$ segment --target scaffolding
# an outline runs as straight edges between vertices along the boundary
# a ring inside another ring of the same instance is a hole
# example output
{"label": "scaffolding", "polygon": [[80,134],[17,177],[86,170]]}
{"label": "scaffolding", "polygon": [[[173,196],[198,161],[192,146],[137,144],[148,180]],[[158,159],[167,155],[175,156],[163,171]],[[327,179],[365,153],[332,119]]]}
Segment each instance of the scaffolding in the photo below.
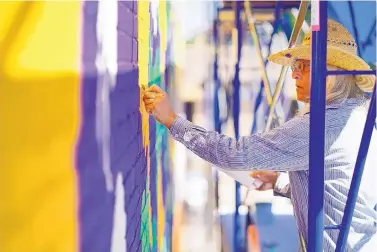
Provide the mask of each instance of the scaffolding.
{"label": "scaffolding", "polygon": [[[311,44],[311,100],[309,145],[309,179],[308,244],[304,244],[310,252],[323,252],[323,231],[327,229],[339,229],[339,235],[336,246],[336,252],[345,251],[347,239],[359,189],[365,161],[368,152],[370,141],[376,118],[376,84],[371,95],[371,101],[352,179],[344,214],[341,222],[336,225],[328,226],[324,225],[323,209],[324,205],[324,172],[325,108],[326,77],[330,75],[376,75],[376,70],[364,71],[328,71],[326,67],[328,2],[324,1],[224,1],[222,7],[218,9],[218,15],[214,22],[213,31],[215,50],[213,78],[215,83],[214,98],[214,122],[216,131],[221,132],[221,129],[227,118],[220,118],[220,105],[219,92],[222,86],[218,72],[219,66],[218,62],[219,28],[222,21],[227,18],[227,22],[234,22],[230,29],[236,29],[233,42],[236,49],[236,60],[233,80],[232,109],[235,137],[239,139],[240,91],[240,65],[244,26],[246,22],[250,30],[255,44],[262,77],[261,86],[264,90],[267,102],[270,107],[265,125],[264,132],[269,130],[275,125],[280,124],[284,121],[275,108],[282,89],[285,76],[287,72],[287,66],[282,69],[273,95],[266,73],[266,61],[262,55],[258,34],[255,27],[255,21],[266,21],[273,22],[272,38],[279,28],[279,24],[282,20],[281,12],[285,10],[299,7],[299,13],[294,27],[290,34],[289,47],[293,46],[296,41],[308,9],[311,11],[311,25],[317,29],[312,29]],[[245,230],[240,227],[239,214],[239,209],[242,204],[240,193],[240,184],[236,182],[235,208],[232,251],[246,251],[245,241],[240,238]],[[359,45],[358,31],[355,24],[355,15],[352,2],[348,0],[355,39]],[[373,34],[372,28],[367,40],[361,43],[363,48]],[[268,54],[269,56],[272,40],[268,44]],[[362,54],[359,47],[358,54]],[[374,29],[376,22],[374,19]]]}

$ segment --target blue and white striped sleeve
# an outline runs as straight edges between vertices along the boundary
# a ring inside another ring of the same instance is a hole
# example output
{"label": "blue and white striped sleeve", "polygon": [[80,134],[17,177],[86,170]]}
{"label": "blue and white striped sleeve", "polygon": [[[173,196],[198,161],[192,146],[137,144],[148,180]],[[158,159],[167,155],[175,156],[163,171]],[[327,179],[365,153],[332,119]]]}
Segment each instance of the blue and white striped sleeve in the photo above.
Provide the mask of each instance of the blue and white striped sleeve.
{"label": "blue and white striped sleeve", "polygon": [[309,116],[300,116],[292,119],[281,126],[263,134],[256,134],[249,136],[241,137],[238,141],[230,137],[220,134],[215,131],[208,131],[180,117],[176,119],[170,128],[169,133],[176,140],[180,142],[197,155],[203,159],[223,169],[242,170],[263,170],[288,171],[307,170],[309,159]]}

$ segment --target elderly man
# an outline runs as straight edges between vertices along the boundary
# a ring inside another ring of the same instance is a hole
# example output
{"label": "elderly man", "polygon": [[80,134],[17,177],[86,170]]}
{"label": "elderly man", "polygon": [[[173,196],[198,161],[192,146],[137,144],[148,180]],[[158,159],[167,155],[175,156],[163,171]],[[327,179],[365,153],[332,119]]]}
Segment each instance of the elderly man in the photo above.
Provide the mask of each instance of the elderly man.
{"label": "elderly man", "polygon": [[[299,251],[305,251],[308,238],[308,180],[309,158],[310,78],[310,46],[311,32],[304,37],[302,45],[271,55],[269,60],[278,64],[291,66],[293,71],[292,76],[296,81],[297,100],[306,103],[306,107],[293,118],[281,126],[263,134],[257,134],[240,138],[239,141],[213,131],[208,131],[176,115],[170,105],[166,93],[155,85],[144,91],[143,99],[147,110],[162,124],[166,126],[173,138],[180,142],[203,159],[221,168],[232,170],[250,170],[257,177],[265,183],[260,189],[272,189],[291,198],[298,227],[298,231],[303,240]],[[370,100],[364,93],[373,90],[375,76],[338,76],[327,76],[326,109],[325,170],[325,202],[324,209],[326,225],[340,223],[344,210]],[[348,239],[347,251],[359,251],[366,252],[375,251],[377,246],[376,224],[377,214],[373,208],[377,203],[377,191],[373,190],[377,173],[377,157],[370,151],[367,160]],[[327,61],[327,67],[331,70],[369,70],[369,65],[357,56],[357,46],[353,37],[343,26],[332,20],[328,20]],[[324,230],[324,251],[334,251],[338,234],[338,230]],[[377,149],[377,136],[375,133],[371,140],[370,150]],[[288,172],[289,180],[284,184],[284,174],[279,172]]]}

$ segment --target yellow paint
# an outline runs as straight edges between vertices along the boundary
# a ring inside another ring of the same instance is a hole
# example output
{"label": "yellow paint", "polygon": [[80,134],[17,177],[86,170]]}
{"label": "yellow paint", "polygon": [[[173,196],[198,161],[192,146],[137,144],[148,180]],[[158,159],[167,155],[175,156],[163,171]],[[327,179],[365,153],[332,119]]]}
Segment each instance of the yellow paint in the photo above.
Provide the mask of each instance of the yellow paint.
{"label": "yellow paint", "polygon": [[167,19],[166,4],[166,0],[160,0],[159,3],[159,14],[158,16],[159,20],[160,40],[160,71],[163,75],[165,71],[166,65],[166,60],[167,40]]}
{"label": "yellow paint", "polygon": [[143,143],[146,155],[148,154],[146,151],[149,144],[149,115],[145,109],[142,97],[143,97],[143,89],[148,87],[149,75],[149,69],[148,65],[149,61],[149,46],[150,24],[149,1],[139,1],[137,5],[138,5],[138,68],[139,70],[138,81],[140,89],[140,104],[139,109],[141,114],[142,120],[142,125]]}
{"label": "yellow paint", "polygon": [[149,61],[150,45],[149,41],[150,31],[150,24],[149,1],[139,1],[138,4],[138,67],[139,73],[138,78],[139,87],[141,88],[140,97],[140,104],[139,108],[141,115],[142,121],[142,125],[143,143],[145,151],[145,155],[147,156],[147,173],[146,192],[148,212],[149,245],[153,244],[152,221],[152,214],[150,194],[150,173],[149,138],[149,115],[145,109],[142,97],[143,95],[143,89],[148,88],[149,78]]}
{"label": "yellow paint", "polygon": [[[8,2],[0,1],[0,53],[1,57],[0,74],[0,219],[0,251],[9,252],[77,252],[78,241],[76,183],[74,161],[74,152],[79,126],[80,112],[80,74],[81,2],[77,1],[61,2],[43,1]],[[20,10],[20,17],[16,17],[16,11]]]}

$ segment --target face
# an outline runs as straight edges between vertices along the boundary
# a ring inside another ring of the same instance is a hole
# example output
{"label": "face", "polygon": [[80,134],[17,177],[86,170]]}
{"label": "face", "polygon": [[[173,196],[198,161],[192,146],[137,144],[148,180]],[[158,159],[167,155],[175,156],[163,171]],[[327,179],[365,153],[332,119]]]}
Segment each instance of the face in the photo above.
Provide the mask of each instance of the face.
{"label": "face", "polygon": [[292,66],[292,78],[296,80],[296,87],[297,99],[300,101],[305,102],[309,102],[310,92],[310,61],[306,60],[296,60]]}

